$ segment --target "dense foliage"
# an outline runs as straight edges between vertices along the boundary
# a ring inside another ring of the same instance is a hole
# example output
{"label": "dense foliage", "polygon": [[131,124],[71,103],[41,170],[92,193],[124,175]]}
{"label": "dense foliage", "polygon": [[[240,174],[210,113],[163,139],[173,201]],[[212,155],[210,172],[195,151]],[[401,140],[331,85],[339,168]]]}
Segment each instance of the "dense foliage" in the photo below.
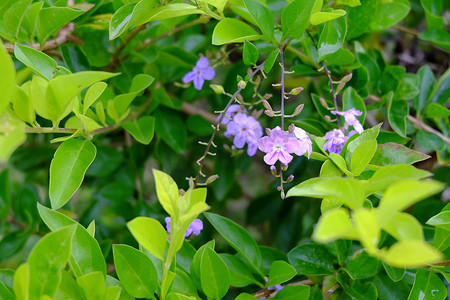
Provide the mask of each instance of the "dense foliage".
{"label": "dense foliage", "polygon": [[241,0],[139,0],[2,0],[0,10],[0,299],[270,299],[446,299],[450,275],[450,201],[450,138],[449,3],[442,0]]}

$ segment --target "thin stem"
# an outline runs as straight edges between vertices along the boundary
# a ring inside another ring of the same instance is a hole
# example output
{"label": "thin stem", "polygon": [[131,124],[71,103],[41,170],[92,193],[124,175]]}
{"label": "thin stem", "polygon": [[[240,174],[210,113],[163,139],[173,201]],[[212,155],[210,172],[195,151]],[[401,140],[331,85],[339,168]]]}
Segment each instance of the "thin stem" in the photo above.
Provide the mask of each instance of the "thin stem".
{"label": "thin stem", "polygon": [[[265,290],[261,291],[251,294],[257,298],[268,297],[274,293],[275,292],[274,290],[270,290],[264,289]],[[313,286],[314,284],[314,282],[308,279],[300,281],[299,281],[283,285],[282,285],[283,287],[288,286],[304,285]]]}
{"label": "thin stem", "polygon": [[[217,133],[220,129],[220,124],[221,124],[224,117],[225,117],[225,113],[240,93],[242,89],[242,85],[239,85],[237,90],[236,91],[231,97],[225,108],[217,121],[217,123],[214,127],[214,130],[206,146],[205,152],[204,153],[202,157],[198,160],[199,164],[199,168],[195,177],[194,181],[193,188],[197,188],[199,178],[202,170],[203,169],[206,157],[208,154],[211,146]],[[259,65],[253,72],[250,76],[248,80],[250,81],[250,79],[254,76],[263,68],[265,61]]]}
{"label": "thin stem", "polygon": [[[323,59],[322,64],[326,72],[326,74],[329,80],[332,94],[335,110],[337,113],[338,109],[338,108],[336,96],[334,90],[333,81],[330,73],[326,65],[325,60],[324,61]],[[308,30],[306,30],[307,33],[316,48],[317,48],[317,44],[312,36]],[[340,123],[339,116],[337,116],[337,123],[339,128],[341,128]]]}
{"label": "thin stem", "polygon": [[410,115],[408,115],[408,118],[411,122],[417,129],[421,129],[428,132],[432,133],[440,137],[445,143],[450,144],[450,138],[444,135],[440,132],[434,129],[427,125],[422,121]]}
{"label": "thin stem", "polygon": [[284,132],[284,124],[285,114],[284,110],[285,98],[285,76],[284,59],[283,50],[284,50],[282,46],[280,46],[280,58],[282,71],[281,74],[281,128]]}

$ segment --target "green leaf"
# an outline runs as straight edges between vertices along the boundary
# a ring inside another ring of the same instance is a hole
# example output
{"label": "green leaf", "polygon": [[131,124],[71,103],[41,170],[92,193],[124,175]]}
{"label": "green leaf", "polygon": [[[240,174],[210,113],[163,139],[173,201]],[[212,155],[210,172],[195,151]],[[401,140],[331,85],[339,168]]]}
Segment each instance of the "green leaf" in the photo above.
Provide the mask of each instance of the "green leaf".
{"label": "green leaf", "polygon": [[[343,105],[343,111],[349,110],[353,108],[362,112],[362,116],[356,117],[361,124],[364,124],[366,112],[366,107],[362,99],[354,88],[350,86],[350,87],[346,88],[344,92],[342,97]],[[379,129],[380,125],[378,125],[366,130],[366,131],[360,135],[363,135],[370,131],[370,133],[367,133],[367,138],[371,139],[375,139],[378,134]],[[344,123],[345,120],[341,118]]]}
{"label": "green leaf", "polygon": [[450,109],[447,108],[437,103],[430,103],[427,107],[425,114],[427,118],[446,118],[450,117]]}
{"label": "green leaf", "polygon": [[144,116],[136,120],[132,120],[122,123],[122,127],[127,131],[140,143],[148,145],[151,141],[153,137],[154,133],[155,122],[155,118],[150,116]]}
{"label": "green leaf", "polygon": [[[318,46],[319,62],[326,58],[328,56],[338,51],[343,45],[347,31],[347,27],[345,18],[339,18],[325,24],[319,39]],[[319,13],[315,13],[314,15]]]}
{"label": "green leaf", "polygon": [[300,38],[306,29],[312,13],[312,10],[316,1],[302,0],[294,0],[284,7],[282,11],[281,18],[281,23],[283,34],[283,40],[290,38]]}
{"label": "green leaf", "polygon": [[338,5],[346,5],[352,7],[360,6],[361,4],[359,0],[337,0],[336,3]]}
{"label": "green leaf", "polygon": [[6,162],[10,156],[18,146],[25,142],[26,138],[25,131],[25,124],[13,116],[8,112],[2,116],[2,126],[7,129],[7,133],[0,134],[0,162]]}
{"label": "green leaf", "polygon": [[419,201],[424,199],[442,190],[444,187],[441,182],[426,180],[421,181],[412,179],[406,179],[391,185],[384,194],[377,209],[377,218],[381,225],[389,221],[393,216]]}
{"label": "green leaf", "polygon": [[326,243],[342,238],[357,239],[357,234],[350,220],[347,209],[343,208],[335,208],[337,209],[328,210],[322,214],[315,228],[313,235],[313,239],[318,242],[322,243]]}
{"label": "green leaf", "polygon": [[31,124],[34,122],[36,117],[34,108],[30,97],[31,89],[31,81],[29,81],[21,87],[16,86],[15,92],[11,100],[15,114],[23,121],[27,122]]}
{"label": "green leaf", "polygon": [[332,197],[340,201],[350,208],[355,209],[363,206],[364,200],[365,199],[363,186],[359,181],[351,178],[338,178],[332,179],[323,180],[319,182],[313,186],[313,190],[319,193],[325,197]]}
{"label": "green leaf", "polygon": [[236,300],[254,300],[258,299],[258,298],[250,294],[246,293],[242,293],[238,295],[235,299]]}
{"label": "green leaf", "polygon": [[177,114],[169,112],[165,110],[159,109],[154,113],[155,121],[155,130],[159,137],[174,151],[179,154],[183,153],[186,149],[187,137],[187,133],[185,124]]}
{"label": "green leaf", "polygon": [[374,140],[369,140],[364,142],[357,147],[353,153],[351,157],[351,171],[355,176],[359,176],[365,169],[371,160],[375,153],[377,148],[377,142]]}
{"label": "green leaf", "polygon": [[441,29],[429,29],[419,34],[418,38],[432,43],[448,51],[450,51],[450,35],[447,30]]}
{"label": "green leaf", "polygon": [[434,88],[430,96],[431,100],[431,102],[436,103],[443,105],[448,102],[448,100],[450,97],[450,70],[447,70],[439,79]]}
{"label": "green leaf", "polygon": [[377,300],[377,290],[375,286],[370,282],[363,282],[359,280],[353,280],[344,272],[338,274],[336,278],[346,293],[354,299],[363,300]]}
{"label": "green leaf", "polygon": [[427,224],[442,228],[450,231],[450,211],[444,211],[430,218],[426,223]]}
{"label": "green leaf", "polygon": [[89,108],[101,95],[105,90],[107,86],[107,84],[103,82],[98,82],[89,87],[89,88],[86,93],[83,102],[83,114],[86,114]]}
{"label": "green leaf", "polygon": [[90,9],[95,6],[92,4],[82,4],[84,5],[79,5],[73,8],[65,7],[58,7],[58,6],[42,8],[39,12],[37,19],[37,33],[38,39],[40,44],[43,45],[48,38],[52,35],[57,32],[68,23],[80,16]]}
{"label": "green leaf", "polygon": [[158,286],[157,274],[156,269],[151,260],[141,252],[127,245],[121,245],[115,244],[113,247],[114,262],[117,274],[123,286],[128,293],[134,297],[139,298],[152,298]]}
{"label": "green leaf", "polygon": [[336,166],[337,165],[333,164],[331,160],[327,159],[322,165],[320,171],[320,177],[325,178],[337,178],[342,177],[342,174]]}
{"label": "green leaf", "polygon": [[27,241],[30,236],[29,232],[21,230],[16,231],[12,231],[3,235],[2,239],[0,241],[0,261],[6,260],[21,250]]}
{"label": "green leaf", "polygon": [[220,45],[232,43],[241,43],[245,40],[251,41],[260,39],[262,37],[254,29],[245,23],[239,20],[231,18],[223,18],[215,27],[212,36],[212,45]]}
{"label": "green leaf", "polygon": [[53,231],[55,231],[69,225],[78,224],[72,243],[71,257],[69,261],[72,270],[75,276],[78,277],[89,273],[98,271],[106,275],[106,265],[104,257],[98,242],[90,234],[85,228],[72,219],[61,213],[50,209],[38,204],[38,208],[39,214],[46,225]]}
{"label": "green leaf", "polygon": [[346,162],[344,158],[340,155],[336,153],[331,152],[330,154],[329,152],[329,157],[338,168],[349,177],[353,177],[353,174],[349,171],[348,171]]}
{"label": "green leaf", "polygon": [[305,275],[317,276],[324,275],[329,275],[335,273],[334,265],[337,264],[337,260],[335,256],[329,251],[327,247],[319,244],[310,243],[297,246],[288,253],[288,259],[290,264],[296,269],[298,274]]}
{"label": "green leaf", "polygon": [[296,286],[287,286],[283,287],[283,289],[277,293],[273,299],[278,300],[286,300],[305,299],[309,299],[310,291],[310,287],[305,285],[298,285]]}
{"label": "green leaf", "polygon": [[401,280],[404,276],[406,272],[406,269],[404,268],[396,268],[389,265],[384,262],[382,262],[382,264],[385,270],[389,277],[392,281],[397,282]]}
{"label": "green leaf", "polygon": [[8,216],[10,212],[11,202],[10,194],[9,181],[9,171],[10,170],[6,169],[0,172],[0,186],[2,186],[2,189],[0,189],[0,218],[3,219],[7,217],[5,216]]}
{"label": "green leaf", "polygon": [[70,256],[72,240],[75,232],[76,226],[72,225],[50,233],[43,237],[33,248],[28,259],[30,279],[30,287],[29,292],[30,300],[38,299],[45,294],[51,297],[55,294],[59,286],[61,279],[61,272],[65,267]]}
{"label": "green leaf", "polygon": [[374,255],[376,254],[378,249],[377,246],[379,242],[381,233],[380,226],[377,217],[376,213],[372,210],[364,208],[359,208],[353,212],[352,216],[355,226],[357,232],[362,245],[366,248],[369,254]]}
{"label": "green leaf", "polygon": [[136,217],[131,221],[127,223],[127,226],[137,241],[153,255],[159,259],[164,260],[164,252],[166,244],[167,239],[167,235],[166,231],[162,225],[156,220],[151,218],[145,217]]}
{"label": "green leaf", "polygon": [[[254,45],[246,40],[244,41],[243,58],[243,63],[249,66],[256,64],[257,61],[259,57],[259,52],[255,45]],[[258,0],[254,0],[256,1]]]}
{"label": "green leaf", "polygon": [[8,35],[8,39],[13,41],[17,40],[19,33],[20,28],[26,14],[29,6],[31,2],[30,0],[17,0],[4,12],[3,17],[4,28]]}
{"label": "green leaf", "polygon": [[270,72],[271,71],[276,60],[278,56],[279,52],[278,48],[277,50],[273,50],[268,56],[265,61],[263,68],[263,70],[266,74]]}
{"label": "green leaf", "polygon": [[2,96],[0,99],[0,115],[2,115],[9,103],[10,99],[13,95],[15,88],[16,75],[14,65],[12,60],[10,56],[6,51],[3,45],[2,41],[0,41],[0,74],[2,74],[2,77],[0,81],[0,89],[2,92]]}
{"label": "green leaf", "polygon": [[55,153],[50,166],[50,180],[49,195],[52,207],[55,210],[66,204],[78,189],[82,182],[86,171],[95,158],[96,154],[96,149],[92,142],[85,140],[71,139],[62,143]]}
{"label": "green leaf", "polygon": [[82,298],[87,300],[102,299],[104,296],[106,290],[105,287],[105,275],[100,272],[91,272],[93,273],[86,274],[82,276],[77,278],[77,282],[81,289],[84,297]]}
{"label": "green leaf", "polygon": [[376,275],[380,271],[381,267],[381,262],[377,259],[369,255],[364,251],[360,252],[356,252],[346,266],[345,269],[352,279],[367,279]]}
{"label": "green leaf", "polygon": [[409,1],[405,0],[395,0],[391,2],[381,2],[377,7],[375,11],[371,20],[370,27],[371,31],[378,31],[386,29],[394,25],[407,16],[411,8]]}
{"label": "green leaf", "polygon": [[311,25],[315,25],[314,26],[327,22],[337,19],[343,16],[345,16],[346,12],[345,10],[339,9],[335,9],[337,10],[327,11],[323,11],[315,12],[312,14],[310,19]]}
{"label": "green leaf", "polygon": [[409,240],[413,239],[418,240],[423,240],[423,234],[422,225],[411,215],[407,213],[397,213],[391,220],[384,224],[383,229],[397,240]]}
{"label": "green leaf", "polygon": [[201,260],[200,265],[200,269],[201,283],[203,291],[209,298],[217,299],[221,299],[227,292],[229,288],[230,284],[230,274],[226,265],[213,249],[206,247]]}
{"label": "green leaf", "polygon": [[412,289],[409,295],[408,299],[427,299],[442,300],[447,299],[447,288],[446,286],[437,274],[430,270],[424,269],[418,269],[415,275],[414,284]]}
{"label": "green leaf", "polygon": [[170,3],[170,4],[162,6],[152,9],[145,14],[145,17],[143,17],[139,20],[137,20],[136,24],[132,24],[138,26],[145,23],[157,20],[162,20],[177,17],[189,15],[194,14],[207,14],[196,6],[184,3]]}
{"label": "green leaf", "polygon": [[239,258],[233,255],[226,253],[222,253],[218,255],[225,263],[230,273],[230,285],[236,287],[244,287],[253,284],[262,285],[256,279],[246,264]]}
{"label": "green leaf", "polygon": [[387,100],[388,117],[389,123],[392,128],[400,135],[404,137],[406,136],[406,119],[409,113],[409,107],[407,102],[400,100],[393,100],[393,94],[391,91],[387,96],[386,102]]}
{"label": "green leaf", "polygon": [[433,133],[427,131],[419,130],[416,134],[416,138],[418,143],[422,146],[429,149],[436,151],[438,151],[443,150],[446,145],[442,138]]}
{"label": "green leaf", "polygon": [[29,263],[22,263],[17,269],[14,275],[14,281],[13,285],[15,296],[19,299],[29,299],[30,279],[30,268]]}
{"label": "green leaf", "polygon": [[205,0],[205,2],[212,5],[216,7],[220,14],[221,13],[222,13],[228,1],[226,0]]}
{"label": "green leaf", "polygon": [[177,201],[179,197],[178,187],[175,181],[167,174],[159,170],[153,169],[153,175],[155,179],[155,183],[157,196],[160,203],[166,212],[172,217],[177,217],[178,213],[177,205]]}
{"label": "green leaf", "polygon": [[211,213],[205,213],[205,215],[214,227],[231,246],[254,268],[254,270],[261,274],[262,264],[262,260],[260,251],[258,246],[251,236],[249,234],[243,227],[228,219],[219,215]]}
{"label": "green leaf", "polygon": [[42,52],[26,46],[16,43],[14,46],[14,54],[16,58],[24,64],[31,69],[38,75],[49,80],[53,78],[55,74],[57,68],[57,64],[55,60],[46,54]]}
{"label": "green leaf", "polygon": [[284,283],[288,281],[294,277],[297,273],[295,269],[291,265],[284,261],[278,260],[279,261],[274,261],[271,266],[269,274],[269,278],[266,284],[266,287],[274,286],[280,284]]}
{"label": "green leaf", "polygon": [[271,12],[267,6],[262,3],[258,0],[242,0],[245,6],[256,23],[261,30],[264,36],[271,42],[274,38],[274,20]]}
{"label": "green leaf", "polygon": [[135,3],[130,3],[120,7],[114,14],[111,19],[109,25],[109,40],[113,40],[125,32],[130,26],[130,22],[134,9],[136,5]]}
{"label": "green leaf", "polygon": [[409,148],[399,144],[390,142],[378,146],[377,150],[371,162],[373,165],[382,166],[400,164],[411,164],[428,159],[430,156],[420,152],[413,150],[409,149]]}

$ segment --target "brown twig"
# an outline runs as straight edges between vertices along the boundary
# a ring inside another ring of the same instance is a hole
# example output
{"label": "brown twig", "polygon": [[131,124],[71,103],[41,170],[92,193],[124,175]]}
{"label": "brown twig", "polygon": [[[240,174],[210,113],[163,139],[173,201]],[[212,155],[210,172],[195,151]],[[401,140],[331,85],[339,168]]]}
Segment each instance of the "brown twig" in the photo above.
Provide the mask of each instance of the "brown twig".
{"label": "brown twig", "polygon": [[[48,51],[57,48],[58,46],[67,42],[71,42],[77,44],[82,44],[85,42],[75,35],[74,35],[72,31],[67,31],[67,32],[56,38],[52,40],[48,41],[42,46],[38,43],[32,44],[27,46],[36,50],[44,51]],[[7,44],[3,46],[7,51],[8,53],[13,54],[14,52],[14,45],[8,44]]]}
{"label": "brown twig", "polygon": [[[276,291],[272,290],[269,290],[265,289],[263,290],[252,294],[252,295],[258,298],[267,297],[271,295]],[[304,285],[313,286],[314,284],[314,282],[308,279],[306,280],[304,280],[287,284],[281,286],[283,286],[283,287],[287,286],[291,286]]]}
{"label": "brown twig", "polygon": [[213,124],[217,124],[218,121],[216,116],[215,115],[208,112],[189,103],[185,102],[183,102],[182,109],[182,111],[189,115],[200,115],[211,123]]}
{"label": "brown twig", "polygon": [[427,125],[422,121],[410,115],[408,115],[408,118],[411,122],[417,129],[421,129],[428,132],[432,133],[438,136],[442,139],[443,139],[445,143],[450,144],[450,138],[444,135],[440,132],[434,129]]}

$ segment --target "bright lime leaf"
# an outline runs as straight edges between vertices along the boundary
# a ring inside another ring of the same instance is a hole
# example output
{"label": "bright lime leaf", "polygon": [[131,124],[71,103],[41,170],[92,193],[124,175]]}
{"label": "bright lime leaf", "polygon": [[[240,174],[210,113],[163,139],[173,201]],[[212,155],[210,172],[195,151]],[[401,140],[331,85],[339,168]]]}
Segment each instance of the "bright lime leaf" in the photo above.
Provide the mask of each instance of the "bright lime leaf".
{"label": "bright lime leaf", "polygon": [[77,282],[82,291],[84,295],[84,299],[103,299],[105,292],[105,275],[100,272],[93,272],[88,274],[87,274],[77,278]]}
{"label": "bright lime leaf", "polygon": [[365,198],[364,194],[364,190],[362,184],[357,180],[349,178],[340,178],[338,179],[332,179],[324,180],[319,182],[313,186],[313,190],[318,192],[327,197],[331,197],[335,198],[343,203],[350,208],[354,209],[357,208],[362,207]]}
{"label": "bright lime leaf", "polygon": [[401,241],[395,244],[384,253],[380,254],[380,257],[386,262],[392,266],[397,267],[404,267],[411,268],[423,266],[431,263],[436,262],[442,259],[442,254],[438,252],[435,248],[427,244],[422,241],[414,240],[404,240],[406,241]]}
{"label": "bright lime leaf", "polygon": [[0,115],[2,114],[8,105],[11,98],[14,92],[15,88],[15,78],[16,74],[13,62],[10,56],[6,51],[4,47],[2,42],[0,40],[0,72],[1,76],[0,85],[0,89],[2,94],[0,98]]}
{"label": "bright lime leaf", "polygon": [[143,253],[127,245],[121,245],[117,244],[113,246],[114,262],[117,274],[123,286],[128,293],[134,297],[139,298],[151,298],[156,290],[158,284],[156,268],[150,259]]}
{"label": "bright lime leaf", "polygon": [[351,222],[346,208],[337,208],[337,209],[329,210],[323,213],[314,231],[313,238],[316,242],[326,243],[341,238],[357,239],[357,234]]}
{"label": "bright lime leaf", "polygon": [[18,44],[15,44],[14,49],[14,54],[16,58],[24,64],[31,69],[37,74],[48,80],[52,79],[54,77],[57,66],[57,64],[55,60],[46,54],[42,52],[26,46]]}
{"label": "bright lime leaf", "polygon": [[244,40],[253,41],[261,38],[261,36],[251,27],[245,23],[239,20],[230,18],[226,18],[222,20],[215,26],[212,37],[212,45],[221,45],[229,43],[233,43],[244,42]]}
{"label": "bright lime leaf", "polygon": [[164,261],[164,251],[166,244],[167,239],[167,235],[166,231],[161,224],[156,220],[151,218],[145,217],[138,217],[127,223],[128,228],[138,242],[140,244],[156,257]]}
{"label": "bright lime leaf", "polygon": [[392,236],[398,240],[411,240],[409,239],[423,240],[423,232],[421,224],[411,215],[406,213],[398,213],[388,222],[383,226],[383,229]]}
{"label": "bright lime leaf", "polygon": [[357,147],[353,153],[351,157],[351,169],[352,173],[356,176],[360,175],[365,169],[371,160],[376,151],[377,147],[377,142],[374,140],[369,140],[364,142]]}
{"label": "bright lime leaf", "polygon": [[122,123],[122,127],[126,130],[140,143],[148,145],[151,141],[153,137],[154,133],[155,122],[155,118],[150,116],[144,116],[136,120],[132,120]]}
{"label": "bright lime leaf", "polygon": [[365,208],[361,208],[354,211],[352,215],[357,233],[362,244],[367,250],[369,254],[374,255],[377,251],[377,247],[380,237],[381,231],[378,222],[376,214],[372,211]]}
{"label": "bright lime leaf", "polygon": [[167,174],[159,170],[153,169],[153,174],[155,179],[156,191],[158,199],[160,203],[163,207],[166,212],[172,217],[176,217],[178,213],[177,205],[177,201],[179,197],[178,187],[175,181]]}
{"label": "bright lime leaf", "polygon": [[86,113],[91,105],[99,98],[106,88],[107,84],[103,82],[98,82],[89,87],[89,88],[86,93],[83,102],[83,114],[87,114]]}
{"label": "bright lime leaf", "polygon": [[68,202],[73,195],[80,186],[83,180],[85,172],[95,158],[96,154],[96,149],[92,142],[85,140],[72,139],[66,141],[60,145],[55,154],[50,166],[50,180],[49,195],[51,203],[53,209],[58,209]]}
{"label": "bright lime leaf", "polygon": [[346,14],[345,10],[339,9],[337,9],[330,12],[316,12],[312,14],[310,20],[311,24],[315,26],[341,17],[345,15]]}

